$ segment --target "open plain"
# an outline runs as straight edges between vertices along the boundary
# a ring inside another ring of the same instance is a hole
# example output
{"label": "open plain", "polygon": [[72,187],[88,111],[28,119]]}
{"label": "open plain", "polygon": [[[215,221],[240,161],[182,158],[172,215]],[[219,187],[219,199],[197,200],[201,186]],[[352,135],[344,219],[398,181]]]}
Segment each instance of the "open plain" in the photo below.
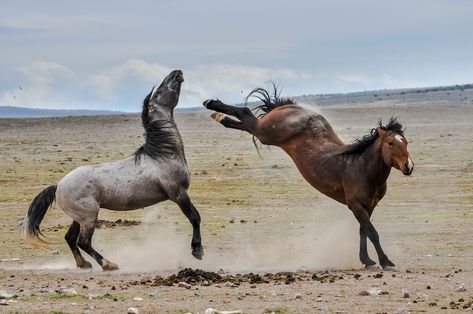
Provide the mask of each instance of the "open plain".
{"label": "open plain", "polygon": [[366,134],[377,124],[378,119],[397,116],[404,127],[415,169],[410,178],[393,169],[389,179],[387,194],[375,210],[372,220],[379,233],[385,251],[397,267],[394,271],[384,271],[378,268],[364,270],[358,260],[358,224],[348,209],[316,191],[304,181],[288,156],[276,147],[262,147],[259,157],[248,134],[224,128],[209,118],[210,111],[176,112],[176,119],[183,138],[192,179],[190,195],[202,218],[202,233],[205,255],[202,261],[195,260],[190,253],[191,226],[175,204],[168,202],[133,212],[100,211],[101,223],[94,236],[95,247],[121,267],[117,272],[102,272],[97,263],[92,270],[76,270],[64,238],[70,219],[57,207],[50,209],[42,224],[42,230],[51,244],[49,249],[34,249],[23,244],[16,226],[23,217],[31,199],[45,187],[56,182],[77,166],[129,157],[143,142],[139,115],[24,119],[0,119],[0,292],[0,313],[124,313],[132,306],[142,313],[204,313],[206,309],[240,310],[246,313],[453,313],[473,310],[473,109],[471,89],[397,96],[386,95],[364,99],[343,98],[320,106],[308,104],[326,117],[343,140],[349,142]]}

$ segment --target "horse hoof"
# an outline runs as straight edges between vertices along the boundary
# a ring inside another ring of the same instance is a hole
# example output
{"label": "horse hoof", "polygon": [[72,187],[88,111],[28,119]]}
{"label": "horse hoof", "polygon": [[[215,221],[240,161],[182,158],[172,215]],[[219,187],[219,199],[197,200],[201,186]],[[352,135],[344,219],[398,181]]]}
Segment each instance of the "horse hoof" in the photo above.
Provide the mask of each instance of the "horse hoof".
{"label": "horse hoof", "polygon": [[368,270],[378,269],[377,268],[379,267],[375,264],[370,264],[372,265],[365,265],[365,269]]}
{"label": "horse hoof", "polygon": [[201,260],[202,260],[202,258],[204,254],[203,248],[201,247],[199,248],[197,248],[192,250],[192,254],[196,259]]}
{"label": "horse hoof", "polygon": [[92,268],[92,264],[89,262],[84,260],[82,263],[83,264],[78,265],[77,264],[78,268],[83,269],[88,269]]}
{"label": "horse hoof", "polygon": [[394,268],[395,266],[395,264],[389,260],[387,260],[380,263],[383,269],[386,270],[389,268]]}
{"label": "horse hoof", "polygon": [[105,271],[109,271],[118,270],[118,265],[112,262],[105,260],[103,260],[102,265],[103,270]]}
{"label": "horse hoof", "polygon": [[385,271],[395,271],[395,266],[384,266],[383,269]]}
{"label": "horse hoof", "polygon": [[222,113],[216,113],[218,112],[211,114],[211,116],[215,121],[220,122],[226,117],[226,115]]}
{"label": "horse hoof", "polygon": [[207,99],[209,100],[205,100],[203,103],[203,106],[206,108],[208,108],[208,105],[213,101],[211,99]]}
{"label": "horse hoof", "polygon": [[371,267],[376,265],[376,262],[368,258],[367,260],[362,261],[362,264],[365,265],[365,268],[371,268]]}

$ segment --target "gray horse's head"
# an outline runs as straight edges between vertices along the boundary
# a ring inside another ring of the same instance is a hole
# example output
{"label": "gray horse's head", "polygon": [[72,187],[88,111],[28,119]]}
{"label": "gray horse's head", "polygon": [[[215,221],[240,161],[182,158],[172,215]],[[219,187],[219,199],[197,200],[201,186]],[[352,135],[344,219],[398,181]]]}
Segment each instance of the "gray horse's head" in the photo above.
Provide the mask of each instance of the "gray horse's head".
{"label": "gray horse's head", "polygon": [[163,110],[172,110],[177,105],[179,97],[181,85],[184,80],[183,76],[183,72],[180,70],[174,70],[165,78],[158,88],[151,92],[151,96],[149,100],[149,110],[151,114],[155,110],[165,109]]}

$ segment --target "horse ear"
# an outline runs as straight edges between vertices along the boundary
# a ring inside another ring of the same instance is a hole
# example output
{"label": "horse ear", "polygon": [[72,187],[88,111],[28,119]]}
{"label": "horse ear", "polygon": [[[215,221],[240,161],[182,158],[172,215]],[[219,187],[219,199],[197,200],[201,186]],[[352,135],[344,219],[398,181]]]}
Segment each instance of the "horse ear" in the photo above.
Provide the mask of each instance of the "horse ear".
{"label": "horse ear", "polygon": [[376,130],[380,137],[382,137],[386,134],[386,130],[385,130],[382,128],[378,127]]}

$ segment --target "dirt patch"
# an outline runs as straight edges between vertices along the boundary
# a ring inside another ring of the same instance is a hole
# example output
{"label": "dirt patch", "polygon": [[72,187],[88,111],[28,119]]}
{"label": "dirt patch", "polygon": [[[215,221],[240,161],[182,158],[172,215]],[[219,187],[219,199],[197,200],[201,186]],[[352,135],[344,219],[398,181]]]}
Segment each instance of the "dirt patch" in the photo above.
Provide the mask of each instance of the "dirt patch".
{"label": "dirt patch", "polygon": [[[288,285],[297,281],[318,281],[322,283],[329,282],[333,283],[344,278],[342,275],[334,275],[327,271],[318,273],[302,272],[304,273],[290,272],[267,273],[261,274],[256,273],[236,274],[228,274],[212,272],[197,269],[185,268],[177,273],[167,277],[156,276],[153,278],[148,278],[137,281],[130,282],[130,284],[137,284],[155,286],[171,286],[183,282],[193,285],[199,285],[208,286],[214,284],[226,284],[232,286],[238,286],[244,283],[252,285],[257,284],[279,284],[283,283]],[[354,275],[347,272],[347,276]]]}
{"label": "dirt patch", "polygon": [[99,229],[111,228],[122,227],[126,227],[137,226],[141,224],[141,222],[139,221],[134,220],[118,219],[114,221],[110,221],[102,219],[98,219],[96,223],[96,228]]}

